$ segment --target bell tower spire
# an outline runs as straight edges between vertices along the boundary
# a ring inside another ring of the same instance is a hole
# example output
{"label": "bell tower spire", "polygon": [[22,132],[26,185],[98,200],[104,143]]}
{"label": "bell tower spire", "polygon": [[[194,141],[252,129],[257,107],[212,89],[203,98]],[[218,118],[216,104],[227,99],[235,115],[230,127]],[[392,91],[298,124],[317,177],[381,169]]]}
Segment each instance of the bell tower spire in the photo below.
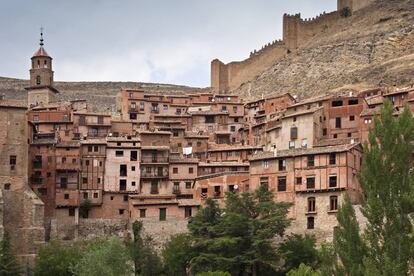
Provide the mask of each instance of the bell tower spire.
{"label": "bell tower spire", "polygon": [[44,41],[43,36],[43,32],[44,28],[42,26],[40,29],[40,47],[43,47],[44,43],[42,42]]}

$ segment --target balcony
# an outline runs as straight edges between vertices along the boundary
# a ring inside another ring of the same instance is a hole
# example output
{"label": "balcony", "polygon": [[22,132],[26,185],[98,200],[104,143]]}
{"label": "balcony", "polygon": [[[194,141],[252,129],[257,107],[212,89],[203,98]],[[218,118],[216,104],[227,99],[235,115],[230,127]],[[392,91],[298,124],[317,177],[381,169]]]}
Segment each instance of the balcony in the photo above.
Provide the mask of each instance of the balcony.
{"label": "balcony", "polygon": [[158,163],[168,163],[170,158],[162,156],[158,156],[154,157],[155,156],[150,157],[142,156],[141,159],[141,163],[145,164]]}
{"label": "balcony", "polygon": [[33,161],[32,165],[33,169],[41,169],[42,167],[42,162],[37,160],[33,160]]}
{"label": "balcony", "polygon": [[176,195],[181,194],[181,191],[179,187],[173,187],[173,189],[172,193]]}
{"label": "balcony", "polygon": [[77,163],[73,163],[69,162],[67,163],[56,163],[56,170],[72,171],[76,171],[79,170],[79,164]]}
{"label": "balcony", "polygon": [[31,176],[30,180],[32,184],[42,184],[43,180],[43,177],[39,176]]}
{"label": "balcony", "polygon": [[167,171],[159,172],[148,172],[145,171],[141,172],[141,178],[168,178],[169,175]]}
{"label": "balcony", "polygon": [[150,194],[158,194],[159,192],[158,187],[151,187]]}

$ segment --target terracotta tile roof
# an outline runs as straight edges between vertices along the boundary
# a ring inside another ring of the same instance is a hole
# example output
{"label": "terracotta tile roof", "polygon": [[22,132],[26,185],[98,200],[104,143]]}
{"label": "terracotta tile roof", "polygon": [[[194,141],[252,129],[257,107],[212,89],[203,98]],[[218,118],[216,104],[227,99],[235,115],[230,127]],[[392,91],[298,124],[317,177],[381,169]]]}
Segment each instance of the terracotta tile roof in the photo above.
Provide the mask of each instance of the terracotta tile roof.
{"label": "terracotta tile roof", "polygon": [[200,202],[194,199],[179,199],[178,202],[178,206],[199,206],[200,204]]}
{"label": "terracotta tile roof", "polygon": [[62,141],[57,144],[56,147],[65,147],[63,148],[73,147],[75,148],[80,146],[80,141],[76,141],[76,140],[74,141]]}
{"label": "terracotta tile roof", "polygon": [[107,143],[106,138],[89,138],[86,140],[81,140],[80,143],[83,144],[105,144]]}
{"label": "terracotta tile roof", "polygon": [[373,95],[375,96],[371,96],[366,98],[365,99],[368,105],[378,105],[382,104],[384,100],[382,95]]}
{"label": "terracotta tile roof", "polygon": [[230,175],[245,174],[247,178],[248,176],[249,178],[249,172],[247,171],[229,171],[227,172],[222,172],[206,175],[200,176],[196,178],[196,180],[200,180],[212,178],[218,177],[226,175]]}
{"label": "terracotta tile roof", "polygon": [[283,118],[287,118],[291,117],[304,115],[308,114],[315,113],[315,112],[320,110],[324,108],[322,107],[316,107],[309,109],[295,112],[293,113],[285,114],[285,116],[283,116]]}
{"label": "terracotta tile roof", "polygon": [[34,53],[33,57],[50,57],[46,51],[43,47],[41,47]]}
{"label": "terracotta tile roof", "polygon": [[373,116],[379,114],[380,114],[382,106],[376,106],[373,108],[367,108],[363,109],[360,115],[361,116]]}
{"label": "terracotta tile roof", "polygon": [[199,163],[199,167],[214,167],[221,166],[225,167],[228,166],[249,166],[249,163],[243,162],[229,161],[231,162],[209,162],[211,163],[201,162]]}
{"label": "terracotta tile roof", "polygon": [[210,144],[208,145],[213,147],[209,149],[208,148],[208,152],[212,152],[227,151],[246,150],[263,150],[263,148],[259,146],[252,146],[234,145],[235,146],[229,145],[223,146],[219,146],[212,144]]}
{"label": "terracotta tile roof", "polygon": [[330,146],[322,147],[318,147],[303,149],[294,149],[277,151],[275,156],[275,152],[265,152],[257,154],[251,157],[249,161],[252,161],[277,158],[282,157],[290,157],[308,155],[319,154],[323,154],[337,152],[344,152],[349,150],[357,146],[360,146],[360,143],[356,143],[354,144],[349,144]]}

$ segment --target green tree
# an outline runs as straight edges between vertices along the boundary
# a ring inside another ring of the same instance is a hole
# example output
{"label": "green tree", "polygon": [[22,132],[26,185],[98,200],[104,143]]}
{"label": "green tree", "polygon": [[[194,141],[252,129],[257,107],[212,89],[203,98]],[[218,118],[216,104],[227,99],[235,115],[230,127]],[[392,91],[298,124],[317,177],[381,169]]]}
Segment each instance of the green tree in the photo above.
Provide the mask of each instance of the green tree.
{"label": "green tree", "polygon": [[16,259],[16,258],[12,251],[10,244],[10,240],[9,235],[7,231],[4,231],[3,239],[0,243],[0,275],[3,276],[10,276],[21,275],[22,270]]}
{"label": "green tree", "polygon": [[73,266],[73,271],[74,275],[83,276],[106,276],[129,275],[132,273],[132,261],[124,244],[120,239],[115,237],[111,238],[103,237],[93,242],[77,264]]}
{"label": "green tree", "polygon": [[225,209],[221,210],[213,200],[206,200],[206,207],[201,209],[188,226],[194,239],[194,252],[198,253],[191,261],[191,267],[194,272],[211,271],[227,271],[234,275],[273,275],[279,264],[279,258],[273,241],[276,236],[282,236],[290,221],[286,217],[290,204],[278,204],[274,202],[274,194],[263,185],[254,193],[226,193]]}
{"label": "green tree", "polygon": [[282,243],[279,248],[279,251],[284,261],[284,271],[289,271],[295,268],[298,268],[301,263],[310,267],[315,268],[318,262],[318,253],[316,247],[316,241],[315,237],[308,235],[303,236],[298,234],[294,234],[289,236],[287,240]]}
{"label": "green tree", "polygon": [[399,117],[394,117],[392,104],[386,100],[380,118],[375,118],[375,124],[369,135],[369,145],[364,147],[364,160],[360,176],[360,182],[365,195],[365,202],[362,209],[363,214],[367,219],[367,228],[365,232],[365,238],[367,245],[367,253],[363,264],[368,268],[364,275],[372,275],[378,273],[377,275],[406,275],[408,261],[410,257],[410,247],[412,243],[412,225],[409,220],[408,214],[414,210],[413,205],[414,198],[412,160],[414,133],[414,121],[407,105]]}
{"label": "green tree", "polygon": [[142,234],[143,226],[142,221],[135,221],[132,226],[133,234],[133,241],[129,243],[128,247],[133,261],[136,275],[146,276],[153,275],[161,275],[163,270],[162,262],[160,258],[155,251],[152,239],[148,237],[143,238],[143,232]]}
{"label": "green tree", "polygon": [[302,263],[302,264],[299,265],[299,267],[290,271],[285,275],[289,276],[319,276],[319,274],[313,270],[311,266],[308,266]]}
{"label": "green tree", "polygon": [[318,268],[318,273],[322,276],[330,276],[334,275],[338,276],[343,275],[342,270],[338,269],[337,262],[337,257],[332,243],[322,243],[318,250],[318,261],[319,259]]}
{"label": "green tree", "polygon": [[189,266],[191,260],[195,255],[191,244],[193,240],[189,234],[179,234],[172,237],[166,244],[163,250],[163,259],[164,263],[165,271],[167,275],[176,276],[187,276],[187,270]]}
{"label": "green tree", "polygon": [[227,272],[217,271],[209,271],[211,272],[207,272],[197,273],[196,276],[231,276],[231,274]]}
{"label": "green tree", "polygon": [[360,229],[356,217],[355,212],[348,195],[345,195],[345,199],[343,205],[339,207],[337,215],[338,225],[334,233],[334,243],[335,251],[341,262],[341,265],[336,269],[342,271],[348,275],[362,276],[364,272],[363,267],[363,259],[366,254],[366,250],[365,245],[359,233]]}
{"label": "green tree", "polygon": [[73,242],[51,241],[40,249],[37,255],[36,260],[34,272],[35,276],[45,276],[52,275],[69,276],[74,275],[71,268],[79,262],[90,243],[82,242]]}

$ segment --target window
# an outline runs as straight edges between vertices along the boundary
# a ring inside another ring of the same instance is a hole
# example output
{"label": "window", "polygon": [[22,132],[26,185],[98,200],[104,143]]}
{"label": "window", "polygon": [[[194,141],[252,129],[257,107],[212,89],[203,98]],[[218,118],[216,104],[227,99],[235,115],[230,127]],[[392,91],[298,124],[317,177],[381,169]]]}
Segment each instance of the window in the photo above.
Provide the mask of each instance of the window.
{"label": "window", "polygon": [[99,196],[100,195],[96,192],[94,193],[93,194],[93,198],[98,198]]}
{"label": "window", "polygon": [[263,160],[262,163],[263,168],[268,168],[269,166],[269,161],[267,160]]}
{"label": "window", "polygon": [[173,169],[173,174],[178,174],[178,169],[179,168],[175,167]]}
{"label": "window", "polygon": [[83,199],[88,199],[88,192],[83,192]]}
{"label": "window", "polygon": [[296,177],[296,185],[301,185],[302,183],[302,177]]}
{"label": "window", "polygon": [[355,116],[353,115],[352,114],[349,118],[350,121],[355,121]]}
{"label": "window", "polygon": [[341,118],[340,117],[336,117],[335,120],[335,128],[341,128]]}
{"label": "window", "polygon": [[123,201],[126,201],[124,202],[128,201],[128,195],[124,195],[123,197]]}
{"label": "window", "polygon": [[85,163],[86,166],[89,166],[90,165],[90,161],[88,160],[86,160]]}
{"label": "window", "polygon": [[237,123],[239,122],[239,118],[234,118],[234,122]]}
{"label": "window", "polygon": [[191,184],[193,183],[189,182],[185,182],[185,188],[187,189],[191,189],[192,184],[191,186]]}
{"label": "window", "polygon": [[130,113],[129,116],[131,120],[136,120],[137,118],[137,114],[135,113]]}
{"label": "window", "polygon": [[238,106],[233,106],[233,112],[235,112],[236,113],[238,108],[236,107]]}
{"label": "window", "polygon": [[139,209],[140,213],[140,218],[145,218],[146,216],[146,209]]}
{"label": "window", "polygon": [[61,161],[63,165],[65,162],[66,164],[66,157],[62,157]]}
{"label": "window", "polygon": [[298,131],[297,127],[292,127],[290,132],[291,134],[290,133],[291,137],[291,140],[293,140],[297,139],[298,135]]}
{"label": "window", "polygon": [[134,182],[133,180],[131,183],[132,186],[135,186],[136,184],[135,180]]}
{"label": "window", "polygon": [[286,177],[278,177],[278,190],[279,192],[284,191],[286,191]]}
{"label": "window", "polygon": [[372,120],[371,118],[366,118],[365,120],[364,118],[364,123],[367,124],[371,124]]}
{"label": "window", "polygon": [[168,110],[168,105],[164,104],[163,107],[164,110]]}
{"label": "window", "polygon": [[269,180],[268,177],[261,177],[260,180],[260,186],[266,186],[267,189],[268,187]]}
{"label": "window", "polygon": [[222,112],[226,112],[227,110],[227,106],[223,105],[222,108]]}
{"label": "window", "polygon": [[173,131],[173,135],[174,137],[178,137],[179,136],[179,132],[177,131]]}
{"label": "window", "polygon": [[64,188],[63,189],[67,188],[67,178],[65,177],[61,177],[60,182],[60,188]]}
{"label": "window", "polygon": [[289,149],[294,149],[295,147],[295,141],[289,141]]}
{"label": "window", "polygon": [[123,209],[119,209],[119,215],[123,215],[125,210]]}
{"label": "window", "polygon": [[278,160],[278,170],[281,171],[285,171],[286,169],[286,161],[285,159],[282,159]]}
{"label": "window", "polygon": [[145,103],[144,102],[140,102],[140,110],[143,111],[145,110]]}
{"label": "window", "polygon": [[41,84],[41,78],[38,74],[38,76],[36,76],[36,84],[39,85]]}
{"label": "window", "polygon": [[330,153],[329,158],[329,164],[331,165],[335,165],[336,163],[336,153]]}
{"label": "window", "polygon": [[307,220],[307,229],[314,229],[314,217],[308,217]]}
{"label": "window", "polygon": [[357,105],[358,103],[358,99],[352,99],[348,100],[348,105]]}
{"label": "window", "polygon": [[308,206],[307,211],[310,212],[316,212],[316,202],[315,197],[309,197],[308,200]]}
{"label": "window", "polygon": [[194,170],[193,166],[192,168],[191,166],[189,169],[189,174],[193,174]]}
{"label": "window", "polygon": [[307,167],[314,167],[315,165],[315,159],[314,155],[309,155],[307,158]]}
{"label": "window", "polygon": [[334,100],[336,101],[332,101],[332,107],[338,107],[343,105],[343,101],[341,100]]}
{"label": "window", "polygon": [[135,171],[136,169],[136,167],[135,166],[131,166],[131,171]]}
{"label": "window", "polygon": [[10,169],[10,170],[14,171],[16,167],[17,162],[17,158],[16,155],[10,155],[9,159]]}
{"label": "window", "polygon": [[327,129],[325,128],[323,128],[323,136],[326,136],[327,134]]}
{"label": "window", "polygon": [[333,137],[335,140],[338,136],[338,134],[334,134]]}
{"label": "window", "polygon": [[124,152],[122,151],[116,151],[115,154],[116,157],[120,157],[124,156]]}
{"label": "window", "polygon": [[88,152],[92,152],[93,151],[93,147],[92,146],[88,146]]}
{"label": "window", "polygon": [[87,177],[83,177],[82,179],[82,183],[85,184],[89,183],[88,182],[88,178]]}
{"label": "window", "polygon": [[352,137],[352,133],[348,133],[347,135],[349,139],[350,138]]}
{"label": "window", "polygon": [[338,197],[336,196],[330,196],[330,211],[336,211],[338,208]]}
{"label": "window", "polygon": [[315,187],[315,177],[307,177],[306,181],[307,189],[314,189]]}
{"label": "window", "polygon": [[101,182],[101,178],[97,178],[97,183],[100,184]]}
{"label": "window", "polygon": [[75,208],[73,207],[69,207],[68,212],[69,214],[67,215],[71,216],[75,216]]}
{"label": "window", "polygon": [[119,180],[119,186],[120,184],[119,188],[121,191],[125,191],[126,190],[127,180],[123,179]]}
{"label": "window", "polygon": [[192,217],[192,207],[190,206],[185,206],[185,211],[184,209],[185,214],[185,218]]}
{"label": "window", "polygon": [[166,208],[160,208],[159,211],[159,220],[161,221],[165,221],[166,219],[166,210],[167,212]]}
{"label": "window", "polygon": [[69,199],[69,194],[65,193],[64,195],[64,199]]}
{"label": "window", "polygon": [[329,176],[329,187],[336,187],[337,185],[337,176],[335,175],[331,175],[333,176]]}
{"label": "window", "polygon": [[120,167],[120,176],[124,177],[127,176],[127,165],[123,164],[121,164]]}
{"label": "window", "polygon": [[231,126],[230,129],[232,132],[236,131],[236,127],[235,126]]}

